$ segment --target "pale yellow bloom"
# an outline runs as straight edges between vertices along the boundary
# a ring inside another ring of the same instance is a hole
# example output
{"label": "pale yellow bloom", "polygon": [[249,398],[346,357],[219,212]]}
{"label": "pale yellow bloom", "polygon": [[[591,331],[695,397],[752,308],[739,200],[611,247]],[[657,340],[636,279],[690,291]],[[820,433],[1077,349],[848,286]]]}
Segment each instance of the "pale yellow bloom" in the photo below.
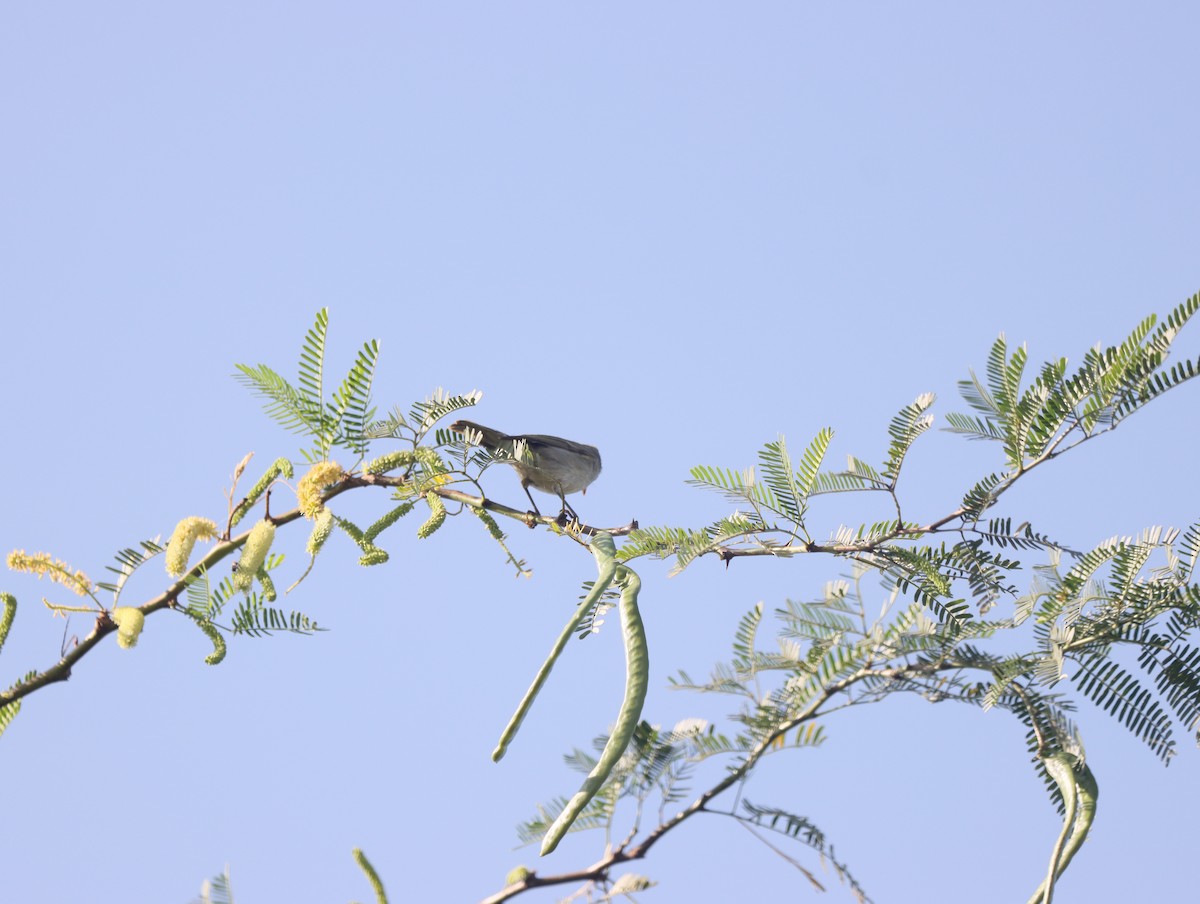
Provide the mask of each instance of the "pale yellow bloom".
{"label": "pale yellow bloom", "polygon": [[188,563],[196,541],[200,539],[214,539],[219,536],[218,527],[212,520],[196,516],[190,516],[183,519],[177,524],[167,545],[165,557],[167,574],[176,577],[182,576],[188,570]]}
{"label": "pale yellow bloom", "polygon": [[313,529],[307,542],[306,549],[309,555],[316,556],[330,535],[334,525],[333,513],[329,509],[324,509],[316,516]]}
{"label": "pale yellow bloom", "polygon": [[49,577],[51,581],[64,585],[80,596],[89,595],[93,584],[84,572],[72,569],[67,563],[54,559],[47,553],[26,554],[23,550],[15,550],[7,557],[7,564],[10,570],[35,574],[40,577],[44,575]]}
{"label": "pale yellow bloom", "polygon": [[121,648],[128,649],[136,646],[139,637],[144,627],[145,617],[143,612],[135,607],[117,607],[111,612],[111,617],[118,629],[118,644]]}
{"label": "pale yellow bloom", "polygon": [[344,472],[336,462],[326,461],[314,464],[298,483],[297,490],[298,507],[308,519],[314,519],[323,507],[322,490],[337,481]]}
{"label": "pale yellow bloom", "polygon": [[439,496],[431,490],[426,493],[426,499],[431,511],[430,517],[419,527],[417,535],[421,539],[426,539],[439,529],[444,522],[447,514],[444,504]]}
{"label": "pale yellow bloom", "polygon": [[242,555],[233,578],[233,584],[238,590],[249,591],[252,586],[254,578],[265,561],[275,536],[276,526],[269,520],[259,520],[251,530],[243,548]]}

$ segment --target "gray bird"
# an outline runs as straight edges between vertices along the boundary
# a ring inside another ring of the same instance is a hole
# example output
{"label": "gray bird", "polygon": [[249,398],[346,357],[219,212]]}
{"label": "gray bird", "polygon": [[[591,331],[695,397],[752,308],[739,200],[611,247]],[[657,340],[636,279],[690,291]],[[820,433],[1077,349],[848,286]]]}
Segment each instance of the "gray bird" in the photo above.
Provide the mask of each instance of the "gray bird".
{"label": "gray bird", "polygon": [[541,514],[529,490],[530,486],[559,497],[563,513],[568,513],[578,521],[578,516],[565,499],[565,495],[577,492],[586,493],[586,489],[602,471],[600,453],[596,447],[549,435],[509,435],[473,422],[461,420],[450,425],[450,431],[466,435],[470,432],[470,439],[479,441],[482,446],[516,469],[535,513]]}

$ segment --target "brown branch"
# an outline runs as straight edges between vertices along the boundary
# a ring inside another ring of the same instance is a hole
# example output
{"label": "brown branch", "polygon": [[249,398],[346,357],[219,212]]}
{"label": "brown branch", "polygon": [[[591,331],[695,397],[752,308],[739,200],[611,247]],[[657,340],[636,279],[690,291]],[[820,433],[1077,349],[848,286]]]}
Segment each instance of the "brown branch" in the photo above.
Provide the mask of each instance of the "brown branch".
{"label": "brown branch", "polygon": [[[825,553],[837,555],[851,555],[857,553],[869,553],[894,540],[915,537],[930,533],[937,533],[948,524],[964,515],[966,508],[961,507],[922,527],[894,529],[865,544],[819,544],[811,542],[802,545],[766,546],[743,548],[718,546],[706,551],[703,555],[716,555],[727,565],[732,558],[764,556],[788,557],[808,553]],[[1064,448],[1058,448],[1077,428],[1082,429],[1077,420],[1037,458],[1008,473],[992,492],[993,504],[1022,477],[1041,465],[1058,457],[1088,441],[1113,431],[1115,426],[1093,433],[1087,433]]]}
{"label": "brown branch", "polygon": [[803,711],[779,726],[759,742],[738,768],[730,772],[718,783],[698,796],[689,806],[653,829],[640,844],[627,851],[623,845],[608,852],[601,860],[582,870],[543,877],[531,872],[523,879],[484,899],[482,904],[498,904],[534,888],[584,881],[598,881],[607,879],[610,871],[623,863],[643,859],[661,838],[697,813],[704,812],[711,801],[736,783],[743,780],[765,754],[774,748],[778,739],[805,722],[817,717],[821,706],[831,698],[876,671],[864,665],[853,674],[824,688]]}
{"label": "brown branch", "polygon": [[545,876],[531,872],[523,879],[482,900],[481,904],[498,904],[532,889],[577,882],[607,880],[612,869],[625,863],[645,858],[651,849],[661,838],[697,813],[708,812],[708,803],[746,777],[764,755],[774,749],[779,739],[800,725],[829,713],[820,708],[833,697],[866,678],[881,677],[896,679],[911,675],[930,675],[945,671],[981,670],[992,672],[984,666],[951,658],[944,658],[930,662],[917,662],[889,668],[876,668],[866,665],[842,679],[827,686],[803,711],[779,726],[760,741],[740,766],[698,797],[686,808],[651,831],[640,844],[627,850],[625,843],[610,851],[599,861],[581,870]]}
{"label": "brown branch", "polygon": [[[116,628],[105,609],[97,612],[95,623],[88,635],[62,654],[58,661],[46,669],[0,693],[0,707],[13,703],[48,685],[66,681],[70,678],[74,666]],[[138,607],[146,616],[165,609],[173,609],[192,578],[209,569],[239,549],[249,535],[248,530],[237,537],[219,542],[188,573],[156,597]],[[556,526],[556,519],[546,516],[536,517],[531,514],[482,497],[477,497],[449,488],[435,488],[439,495],[471,506],[482,507],[533,526],[537,523]],[[407,479],[378,475],[357,475],[346,477],[326,490],[322,498],[327,501],[345,492],[364,486],[396,487],[406,485]],[[625,535],[638,526],[634,520],[629,525],[613,528],[601,528],[584,525],[570,526],[572,531],[589,535],[604,531],[614,535]],[[270,517],[276,525],[283,525],[304,517],[297,508],[282,515]]]}

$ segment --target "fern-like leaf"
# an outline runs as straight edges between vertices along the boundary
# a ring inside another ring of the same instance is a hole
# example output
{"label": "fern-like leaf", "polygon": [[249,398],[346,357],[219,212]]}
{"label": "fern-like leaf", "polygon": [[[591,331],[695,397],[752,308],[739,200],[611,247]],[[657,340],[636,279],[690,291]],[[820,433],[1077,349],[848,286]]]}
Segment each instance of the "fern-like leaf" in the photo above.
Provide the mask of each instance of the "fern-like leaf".
{"label": "fern-like leaf", "polygon": [[882,474],[890,482],[890,486],[894,487],[905,458],[913,442],[933,425],[933,416],[926,413],[937,397],[932,393],[926,393],[921,395],[912,403],[902,408],[889,423],[888,431],[891,441]]}
{"label": "fern-like leaf", "polygon": [[1081,692],[1123,724],[1166,763],[1176,753],[1170,719],[1148,689],[1116,662],[1101,655],[1088,655],[1077,658],[1080,671],[1075,681]]}

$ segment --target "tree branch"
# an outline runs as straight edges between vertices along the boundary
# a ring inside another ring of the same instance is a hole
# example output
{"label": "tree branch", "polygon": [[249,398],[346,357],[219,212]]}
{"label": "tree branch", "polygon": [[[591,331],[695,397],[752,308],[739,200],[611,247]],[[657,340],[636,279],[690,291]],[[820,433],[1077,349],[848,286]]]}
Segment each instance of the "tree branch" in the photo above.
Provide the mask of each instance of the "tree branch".
{"label": "tree branch", "polygon": [[[49,685],[66,681],[71,677],[74,666],[96,647],[104,637],[116,630],[107,610],[99,610],[91,631],[61,656],[56,663],[0,693],[0,707],[13,703]],[[236,537],[218,543],[185,575],[160,594],[137,608],[147,616],[162,610],[176,608],[178,600],[193,579],[214,566],[242,547],[251,532],[247,531]],[[562,531],[556,519],[548,516],[535,517],[532,513],[512,508],[484,497],[477,497],[445,486],[433,490],[440,496],[471,506],[484,508],[535,527],[538,522]],[[345,478],[327,489],[321,497],[326,501],[351,490],[365,486],[396,487],[406,485],[408,479],[379,475],[354,475]],[[624,535],[637,528],[637,521],[610,529],[585,525],[569,526],[570,531],[591,536],[602,531],[615,535]],[[281,515],[270,518],[279,527],[304,517],[298,508]]]}

